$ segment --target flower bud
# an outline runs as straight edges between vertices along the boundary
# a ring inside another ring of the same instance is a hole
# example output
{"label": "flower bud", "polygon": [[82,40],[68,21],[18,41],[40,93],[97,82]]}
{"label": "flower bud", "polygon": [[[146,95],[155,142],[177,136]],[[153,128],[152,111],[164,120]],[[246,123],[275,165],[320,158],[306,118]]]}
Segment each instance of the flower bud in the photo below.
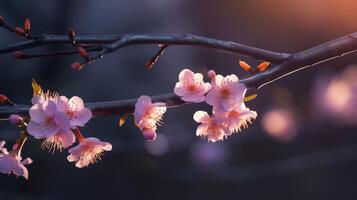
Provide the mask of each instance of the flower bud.
{"label": "flower bud", "polygon": [[6,103],[4,102],[8,101],[8,97],[2,94],[0,94],[0,103]]}
{"label": "flower bud", "polygon": [[147,129],[143,131],[143,135],[146,140],[150,141],[155,140],[156,136],[156,132],[150,129]]}
{"label": "flower bud", "polygon": [[23,59],[24,58],[24,54],[20,51],[15,51],[13,54],[16,59]]}
{"label": "flower bud", "polygon": [[72,63],[71,66],[72,68],[79,71],[82,67],[82,65],[78,62],[74,62],[76,63]]}
{"label": "flower bud", "polygon": [[29,32],[31,28],[31,24],[29,19],[27,17],[24,23],[24,30],[26,33],[30,33]]}
{"label": "flower bud", "polygon": [[23,118],[19,115],[15,114],[11,114],[9,118],[10,123],[14,125],[19,125],[23,122]]}
{"label": "flower bud", "polygon": [[80,56],[83,57],[87,57],[88,55],[87,51],[82,47],[78,47],[78,51]]}
{"label": "flower bud", "polygon": [[70,40],[72,43],[73,44],[75,44],[75,33],[73,29],[70,29],[68,32],[68,36]]}
{"label": "flower bud", "polygon": [[239,64],[241,68],[242,68],[247,72],[253,72],[253,68],[247,63],[243,61],[239,61]]}
{"label": "flower bud", "polygon": [[5,23],[5,21],[3,17],[1,15],[0,18],[0,23],[1,25]]}
{"label": "flower bud", "polygon": [[20,28],[21,27],[16,27],[14,30],[16,34],[21,35],[19,36],[24,36],[25,34],[25,33],[24,29]]}
{"label": "flower bud", "polygon": [[214,70],[209,70],[207,74],[210,79],[211,77],[211,79],[216,76],[216,74]]}

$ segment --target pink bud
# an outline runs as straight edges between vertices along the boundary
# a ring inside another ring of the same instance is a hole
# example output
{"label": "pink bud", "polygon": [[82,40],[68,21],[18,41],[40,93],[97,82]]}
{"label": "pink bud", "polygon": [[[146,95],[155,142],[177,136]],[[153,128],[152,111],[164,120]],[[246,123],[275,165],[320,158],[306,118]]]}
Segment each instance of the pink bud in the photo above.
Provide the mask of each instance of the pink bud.
{"label": "pink bud", "polygon": [[150,129],[147,129],[143,131],[143,135],[146,140],[150,141],[155,140],[156,136],[156,132]]}
{"label": "pink bud", "polygon": [[16,114],[11,114],[9,118],[10,123],[14,125],[20,125],[18,124],[22,123],[23,119],[22,117]]}
{"label": "pink bud", "polygon": [[216,74],[214,70],[209,70],[207,74],[209,78],[212,78],[216,76]]}

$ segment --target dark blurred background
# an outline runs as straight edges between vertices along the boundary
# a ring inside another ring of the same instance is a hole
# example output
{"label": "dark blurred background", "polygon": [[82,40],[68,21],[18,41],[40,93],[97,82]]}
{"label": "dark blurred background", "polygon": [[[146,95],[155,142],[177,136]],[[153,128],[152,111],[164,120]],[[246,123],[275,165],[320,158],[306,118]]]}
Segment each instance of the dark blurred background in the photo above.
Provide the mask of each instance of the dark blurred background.
{"label": "dark blurred background", "polygon": [[[85,169],[78,169],[66,160],[67,152],[51,154],[40,149],[41,141],[30,140],[23,152],[23,157],[30,156],[35,162],[29,166],[30,175],[28,180],[5,175],[0,175],[0,199],[212,199],[355,199],[357,182],[357,108],[356,53],[292,75],[263,88],[254,101],[247,103],[250,108],[258,112],[258,118],[249,128],[223,142],[209,143],[195,136],[196,125],[191,116],[198,109],[209,111],[209,107],[202,104],[169,109],[164,118],[164,125],[158,129],[159,136],[155,142],[148,143],[144,141],[140,132],[129,120],[122,128],[117,126],[118,117],[93,118],[83,131],[86,136],[93,136],[112,143],[114,149],[105,155],[102,161]],[[21,26],[26,16],[31,19],[33,33],[66,34],[69,28],[74,28],[77,34],[146,33],[189,33],[237,42],[279,52],[296,52],[347,34],[357,30],[357,0],[203,0],[156,0],[140,1],[126,0],[84,1],[60,0],[30,0],[1,0],[0,5],[0,14],[12,24]],[[70,63],[81,59],[77,56],[16,60],[9,54],[0,56],[0,92],[10,96],[16,103],[29,104],[32,94],[30,82],[33,77],[44,87],[68,96],[79,95],[87,102],[134,98],[143,94],[154,95],[173,91],[179,73],[184,67],[203,73],[212,68],[224,75],[235,73],[241,77],[245,75],[238,65],[238,59],[242,59],[254,65],[260,62],[249,58],[228,55],[197,47],[170,47],[151,71],[144,70],[144,65],[158,50],[154,45],[125,47],[78,72],[70,68]],[[16,130],[6,122],[0,122],[0,137],[12,144],[18,136]],[[22,40],[1,28],[0,33],[0,44],[4,45]],[[38,52],[56,50],[56,45],[32,50]]]}

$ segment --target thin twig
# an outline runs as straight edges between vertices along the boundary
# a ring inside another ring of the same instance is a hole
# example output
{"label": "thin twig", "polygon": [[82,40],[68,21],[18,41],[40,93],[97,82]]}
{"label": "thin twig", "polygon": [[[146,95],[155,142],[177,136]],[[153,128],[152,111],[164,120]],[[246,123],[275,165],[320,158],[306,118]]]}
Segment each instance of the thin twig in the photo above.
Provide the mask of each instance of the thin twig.
{"label": "thin twig", "polygon": [[[16,51],[15,54],[16,58],[21,59],[27,59],[40,57],[49,58],[56,56],[69,55],[79,54],[77,49],[73,49],[71,50],[64,50],[51,52],[37,53],[21,53],[21,55],[20,56],[16,56]],[[87,52],[101,51],[102,49],[102,47],[100,46],[92,46],[94,47],[85,48]]]}

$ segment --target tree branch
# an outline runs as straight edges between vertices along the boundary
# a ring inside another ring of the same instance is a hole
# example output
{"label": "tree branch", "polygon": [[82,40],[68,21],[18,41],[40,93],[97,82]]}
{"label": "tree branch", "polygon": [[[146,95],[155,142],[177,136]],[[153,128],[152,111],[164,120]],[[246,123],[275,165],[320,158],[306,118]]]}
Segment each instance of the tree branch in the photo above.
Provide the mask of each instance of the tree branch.
{"label": "tree branch", "polygon": [[[176,45],[199,46],[226,53],[244,55],[276,63],[280,63],[288,58],[290,54],[282,53],[278,53],[257,48],[229,41],[225,41],[189,34],[163,34],[159,35],[145,34],[126,34],[122,35],[83,35],[75,36],[75,41],[80,44],[107,44],[105,53],[110,53],[122,47],[143,44],[157,44]],[[71,42],[68,36],[62,35],[43,34],[36,37],[39,39],[32,39],[25,41],[0,47],[0,54],[10,53],[11,52],[29,49],[36,47],[54,44],[70,44]]]}
{"label": "tree branch", "polygon": [[[99,45],[106,44],[101,51],[93,60],[118,49],[125,46],[141,44],[187,45],[194,46],[199,46],[227,53],[248,55],[255,58],[273,62],[278,64],[260,73],[259,72],[239,81],[244,84],[249,88],[259,88],[274,81],[298,71],[347,54],[357,51],[357,32],[356,32],[320,45],[294,54],[278,53],[260,49],[228,41],[224,41],[188,34],[166,34],[162,35],[142,34],[109,35],[95,36],[77,36],[73,39],[79,44],[95,44]],[[136,99],[123,100],[89,103],[85,105],[92,110],[94,116],[109,115],[119,115],[133,112]],[[0,48],[0,54],[52,44],[69,44],[72,42],[68,36],[54,35],[41,35],[33,39]],[[18,105],[14,106],[0,106],[0,119],[6,118],[11,114],[19,114],[24,116],[28,116],[29,105]],[[152,97],[154,102],[166,102],[168,107],[173,107],[185,104],[180,98],[171,93]]]}

